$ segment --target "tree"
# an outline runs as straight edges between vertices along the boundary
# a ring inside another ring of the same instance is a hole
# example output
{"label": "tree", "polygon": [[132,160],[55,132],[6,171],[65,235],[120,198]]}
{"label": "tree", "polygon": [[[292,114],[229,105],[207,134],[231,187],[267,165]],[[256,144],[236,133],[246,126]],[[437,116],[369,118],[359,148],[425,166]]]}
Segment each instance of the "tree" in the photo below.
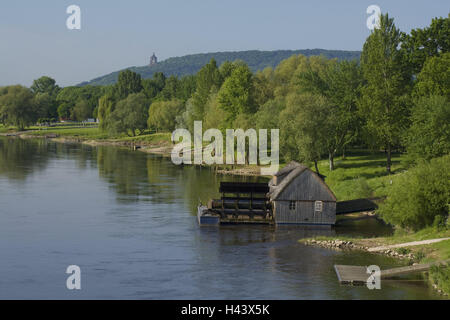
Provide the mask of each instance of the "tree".
{"label": "tree", "polygon": [[6,124],[16,126],[19,130],[23,130],[27,127],[36,122],[38,114],[36,111],[35,103],[33,94],[31,90],[25,87],[18,85],[12,86],[1,88],[0,99],[0,116]]}
{"label": "tree", "polygon": [[56,118],[57,114],[56,101],[53,99],[51,97],[48,93],[37,93],[34,95],[34,99],[35,109],[37,113],[37,117],[40,118]]}
{"label": "tree", "polygon": [[326,139],[328,134],[329,122],[328,117],[329,109],[329,105],[326,99],[322,96],[315,94],[306,93],[304,94],[294,94],[288,97],[287,106],[280,114],[281,149],[287,160],[310,161],[314,162],[316,171],[320,173],[317,164],[321,157],[326,151]]}
{"label": "tree", "polygon": [[401,49],[405,54],[412,73],[416,76],[421,70],[426,60],[431,57],[436,57],[449,52],[450,48],[450,14],[445,18],[441,17],[432,19],[430,26],[422,29],[412,29],[410,35],[402,35],[402,44]]}
{"label": "tree", "polygon": [[301,90],[322,95],[328,99],[330,106],[328,115],[329,131],[327,138],[327,147],[329,159],[329,166],[330,170],[334,170],[334,159],[337,151],[342,149],[354,139],[358,131],[357,103],[359,96],[359,88],[362,84],[363,80],[360,68],[356,61],[345,61],[337,62],[331,59],[328,63],[324,63],[320,69],[314,70],[310,68],[299,74],[299,83]]}
{"label": "tree", "polygon": [[262,72],[258,72],[254,75],[253,80],[254,90],[255,104],[259,107],[263,106],[266,102],[274,98],[274,89],[271,83],[272,70],[270,68]]}
{"label": "tree", "polygon": [[185,102],[190,98],[191,98],[196,89],[196,79],[195,75],[190,75],[182,77],[179,81],[178,87],[177,89],[176,98],[183,100]]}
{"label": "tree", "polygon": [[165,85],[163,89],[160,93],[159,96],[164,100],[168,100],[175,99],[179,90],[180,83],[177,77],[173,76],[171,76],[165,81]]}
{"label": "tree", "polygon": [[412,169],[402,174],[396,179],[388,190],[387,198],[382,204],[378,212],[386,222],[405,228],[416,230],[432,225],[439,216],[441,220],[447,218],[449,213],[450,185],[450,155],[444,157],[432,159],[430,162],[422,162]]}
{"label": "tree", "polygon": [[274,99],[267,101],[264,105],[260,107],[258,111],[255,115],[255,121],[257,129],[275,129],[279,128],[279,122],[280,124],[279,118],[281,111],[285,108],[286,104],[284,97],[278,97]]}
{"label": "tree", "polygon": [[413,159],[429,159],[445,155],[450,153],[450,103],[447,97],[434,95],[435,96],[426,96],[419,99],[413,108],[411,118],[412,124],[406,134],[405,140],[408,153]]}
{"label": "tree", "polygon": [[362,95],[359,103],[361,115],[364,117],[367,131],[373,139],[373,143],[384,148],[387,156],[386,167],[387,172],[391,173],[391,155],[393,146],[398,145],[403,132],[407,128],[408,111],[407,94],[411,79],[411,75],[404,69],[404,56],[399,49],[401,33],[395,26],[393,20],[386,14],[380,16],[380,24],[367,39],[364,45],[361,57],[361,64],[364,77],[367,83],[362,89]]}
{"label": "tree", "polygon": [[106,120],[111,113],[114,109],[114,100],[110,94],[104,94],[99,100],[99,102],[97,116],[99,120],[99,127],[102,131],[103,130],[107,129],[107,120]]}
{"label": "tree", "polygon": [[226,114],[224,110],[220,107],[217,101],[217,94],[211,94],[209,99],[205,107],[205,113],[203,127],[203,131],[212,128],[216,128],[220,130],[227,129],[225,124],[224,119],[226,119]]}
{"label": "tree", "polygon": [[257,110],[254,100],[254,95],[253,76],[247,65],[238,67],[232,72],[231,76],[226,79],[218,93],[218,102],[222,109],[228,113],[227,122],[232,123],[240,113],[247,113],[247,114],[256,112]]}
{"label": "tree", "polygon": [[66,102],[62,102],[58,107],[57,112],[60,119],[69,119],[71,115],[72,109],[71,104],[70,104]]}
{"label": "tree", "polygon": [[142,85],[141,78],[140,74],[134,72],[127,69],[127,70],[120,72],[118,76],[118,80],[116,84],[117,93],[118,95],[118,99],[122,99],[126,98],[130,94],[137,93],[142,90]]}
{"label": "tree", "polygon": [[38,79],[34,80],[32,86],[30,87],[31,91],[35,94],[36,105],[39,118],[57,118],[57,109],[58,105],[56,99],[57,96],[61,88],[57,85],[55,80],[47,76],[43,76]]}
{"label": "tree", "polygon": [[417,81],[414,88],[413,95],[417,98],[433,95],[441,95],[450,99],[450,53],[444,53],[443,55],[428,58],[425,63],[420,73],[418,74]]}
{"label": "tree", "polygon": [[76,86],[72,86],[70,87],[65,87],[59,91],[56,97],[56,101],[59,108],[63,103],[69,106],[64,106],[64,109],[70,108],[70,116],[68,117],[75,119],[75,114],[73,111],[76,103],[80,100],[84,100],[88,103],[90,110],[95,110],[98,105],[99,98],[106,93],[111,94],[115,92],[114,87],[112,86],[106,86],[102,87],[98,86],[84,86],[80,87]]}
{"label": "tree", "polygon": [[43,76],[38,79],[34,80],[33,83],[30,88],[33,93],[47,93],[51,96],[55,98],[58,93],[60,89],[55,80],[47,76]]}
{"label": "tree", "polygon": [[[203,120],[205,112],[205,106],[209,98],[210,92],[218,91],[222,83],[222,77],[215,60],[211,58],[211,61],[203,67],[199,71],[196,76],[196,90],[192,97],[193,113],[192,120]],[[194,123],[189,123],[190,128]]]}
{"label": "tree", "polygon": [[181,100],[176,99],[169,101],[159,101],[153,102],[149,108],[148,127],[153,128],[157,131],[169,132],[175,130],[176,120],[176,116],[180,113],[184,106]]}
{"label": "tree", "polygon": [[83,99],[79,99],[76,103],[73,110],[74,116],[75,119],[79,121],[83,121],[92,116],[92,110],[89,105],[87,101]]}
{"label": "tree", "polygon": [[142,93],[132,93],[126,98],[118,102],[115,107],[114,111],[110,113],[106,120],[106,126],[111,133],[124,133],[130,136],[135,136],[144,132],[148,116],[147,97]]}

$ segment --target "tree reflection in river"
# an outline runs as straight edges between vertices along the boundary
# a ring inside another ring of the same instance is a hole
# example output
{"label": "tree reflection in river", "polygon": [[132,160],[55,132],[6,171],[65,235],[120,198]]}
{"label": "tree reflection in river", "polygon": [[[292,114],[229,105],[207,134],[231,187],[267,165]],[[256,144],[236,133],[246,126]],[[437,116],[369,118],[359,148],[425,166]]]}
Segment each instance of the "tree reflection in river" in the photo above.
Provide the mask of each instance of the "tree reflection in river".
{"label": "tree reflection in river", "polygon": [[31,174],[46,169],[48,162],[48,152],[55,148],[55,144],[49,144],[44,140],[33,141],[19,138],[0,138],[0,176],[4,176],[12,180],[25,182],[23,181]]}

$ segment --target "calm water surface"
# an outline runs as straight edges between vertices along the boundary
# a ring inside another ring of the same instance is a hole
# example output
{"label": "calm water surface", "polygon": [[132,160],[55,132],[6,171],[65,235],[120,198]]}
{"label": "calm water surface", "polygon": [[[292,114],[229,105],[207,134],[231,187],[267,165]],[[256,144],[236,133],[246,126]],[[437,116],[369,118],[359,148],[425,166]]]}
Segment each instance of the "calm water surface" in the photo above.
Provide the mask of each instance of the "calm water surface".
{"label": "calm water surface", "polygon": [[[391,230],[373,220],[361,221],[329,230],[305,230],[297,227],[233,226],[214,228],[198,228],[195,214],[199,198],[204,202],[216,195],[220,181],[246,181],[250,178],[216,175],[208,169],[175,166],[167,158],[111,147],[92,147],[76,144],[60,144],[39,140],[0,138],[0,299],[24,299],[238,299],[430,299],[439,298],[421,281],[383,281],[381,290],[369,290],[365,287],[339,286],[333,264],[378,265],[383,268],[399,265],[397,261],[377,255],[348,253],[303,246],[296,241],[301,238],[314,235],[359,234],[366,236],[388,234]],[[81,290],[66,290],[66,267],[73,264],[81,267]]]}

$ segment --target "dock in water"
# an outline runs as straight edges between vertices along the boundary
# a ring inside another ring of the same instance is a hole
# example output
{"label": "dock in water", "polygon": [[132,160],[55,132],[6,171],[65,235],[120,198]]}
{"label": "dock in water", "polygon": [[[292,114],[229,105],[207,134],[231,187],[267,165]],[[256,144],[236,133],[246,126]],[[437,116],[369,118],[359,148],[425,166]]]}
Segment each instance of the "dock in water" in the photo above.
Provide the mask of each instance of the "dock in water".
{"label": "dock in water", "polygon": [[[338,281],[342,284],[362,285],[365,284],[370,275],[367,272],[367,267],[363,266],[341,265],[336,265],[334,266],[338,279]],[[433,263],[421,264],[409,266],[393,268],[391,269],[381,270],[381,279],[386,279],[402,275],[410,274],[427,271],[433,266],[438,265],[444,265],[450,263],[450,260],[443,261],[435,262]]]}

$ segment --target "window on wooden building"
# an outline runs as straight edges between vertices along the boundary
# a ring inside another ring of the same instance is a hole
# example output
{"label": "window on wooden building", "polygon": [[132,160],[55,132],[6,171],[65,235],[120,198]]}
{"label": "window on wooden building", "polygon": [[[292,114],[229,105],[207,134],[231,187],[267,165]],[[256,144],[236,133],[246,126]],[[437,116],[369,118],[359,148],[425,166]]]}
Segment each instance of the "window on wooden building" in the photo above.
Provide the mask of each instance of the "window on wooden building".
{"label": "window on wooden building", "polygon": [[323,208],[323,202],[321,201],[315,201],[315,212],[322,212]]}
{"label": "window on wooden building", "polygon": [[289,209],[291,210],[295,210],[296,208],[296,202],[294,201],[290,201],[289,204]]}

